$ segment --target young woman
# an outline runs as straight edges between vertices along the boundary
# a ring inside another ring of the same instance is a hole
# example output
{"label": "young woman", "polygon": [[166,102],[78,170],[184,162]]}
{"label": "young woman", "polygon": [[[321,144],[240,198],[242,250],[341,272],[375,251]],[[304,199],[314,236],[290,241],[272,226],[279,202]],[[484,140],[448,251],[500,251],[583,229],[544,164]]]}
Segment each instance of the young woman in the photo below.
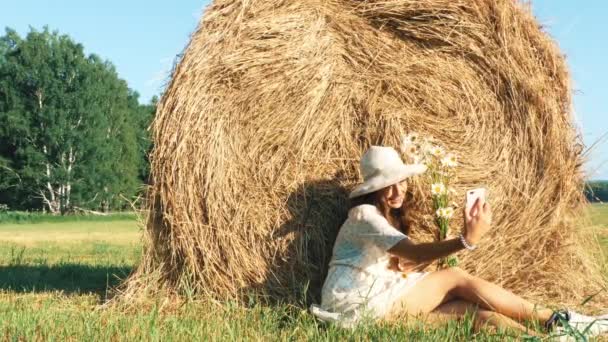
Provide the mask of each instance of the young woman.
{"label": "young woman", "polygon": [[458,238],[429,243],[415,243],[407,237],[406,209],[404,203],[408,177],[423,173],[427,168],[423,165],[405,165],[395,150],[389,147],[372,146],[362,157],[360,166],[365,181],[355,188],[350,195],[353,205],[345,222],[341,227],[335,243],[327,277],[323,286],[321,306],[312,306],[311,311],[322,320],[334,321],[343,326],[352,326],[365,317],[373,319],[393,319],[407,315],[415,316],[435,312],[451,316],[462,316],[467,312],[472,313],[477,327],[487,324],[498,327],[525,330],[520,322],[524,320],[536,320],[550,330],[560,317],[573,326],[583,328],[593,323],[590,333],[597,335],[608,331],[608,316],[592,317],[569,311],[557,312],[539,307],[494,284],[471,275],[459,268],[450,268],[432,272],[422,272],[416,271],[420,266],[464,249],[474,249],[491,226],[492,216],[490,205],[478,200],[465,215],[465,224],[463,232]]}

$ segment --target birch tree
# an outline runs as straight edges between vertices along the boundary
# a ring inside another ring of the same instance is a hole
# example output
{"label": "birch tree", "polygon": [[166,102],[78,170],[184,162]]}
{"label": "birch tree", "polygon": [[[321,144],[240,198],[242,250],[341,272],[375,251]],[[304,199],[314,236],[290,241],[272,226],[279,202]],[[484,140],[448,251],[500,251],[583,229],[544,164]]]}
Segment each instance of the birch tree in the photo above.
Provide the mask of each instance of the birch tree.
{"label": "birch tree", "polygon": [[12,200],[21,208],[39,208],[55,214],[64,213],[75,207],[106,209],[118,206],[116,198],[132,196],[139,184],[137,175],[143,158],[138,153],[138,123],[139,107],[136,94],[129,89],[125,81],[121,80],[112,64],[94,55],[85,56],[83,46],[74,42],[67,36],[52,32],[46,28],[40,32],[33,30],[23,39],[10,29],[1,40],[6,51],[0,69],[0,156],[11,161],[12,171],[19,175],[20,181],[13,194]]}

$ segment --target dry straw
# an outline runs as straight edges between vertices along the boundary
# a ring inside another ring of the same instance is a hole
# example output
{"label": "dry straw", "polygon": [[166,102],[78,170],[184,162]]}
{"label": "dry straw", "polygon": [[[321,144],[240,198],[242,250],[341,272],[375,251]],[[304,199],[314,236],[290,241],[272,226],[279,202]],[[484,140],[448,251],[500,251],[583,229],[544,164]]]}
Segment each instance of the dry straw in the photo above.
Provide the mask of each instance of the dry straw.
{"label": "dry straw", "polygon": [[[360,179],[357,160],[371,144],[398,146],[401,135],[412,130],[434,138],[462,158],[455,187],[462,199],[467,188],[483,184],[489,186],[496,225],[477,251],[460,255],[461,265],[472,273],[540,302],[574,303],[599,290],[604,282],[599,269],[597,241],[585,231],[581,139],[572,123],[570,79],[563,56],[526,7],[511,0],[394,0],[372,1],[336,0],[216,0],[207,10],[183,55],[160,103],[153,127],[155,147],[151,155],[152,184],[149,194],[145,252],[142,263],[127,284],[124,295],[131,296],[149,285],[182,292],[205,294],[218,299],[239,298],[251,292],[279,299],[299,297],[309,281],[312,295],[317,294],[329,259],[334,236],[346,214],[346,194]],[[420,180],[415,180],[412,194],[418,219],[412,236],[420,241],[430,238],[431,214]]]}

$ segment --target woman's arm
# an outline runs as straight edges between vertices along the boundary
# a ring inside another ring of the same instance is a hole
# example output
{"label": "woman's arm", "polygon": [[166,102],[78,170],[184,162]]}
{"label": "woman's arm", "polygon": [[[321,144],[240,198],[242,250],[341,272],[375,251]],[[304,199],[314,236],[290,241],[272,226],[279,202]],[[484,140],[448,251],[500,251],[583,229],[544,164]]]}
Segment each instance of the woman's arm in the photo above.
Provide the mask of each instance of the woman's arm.
{"label": "woman's arm", "polygon": [[[465,248],[459,238],[428,243],[422,243],[416,244],[407,238],[400,241],[387,251],[396,256],[420,263],[431,261],[442,258],[459,251]],[[474,245],[478,243],[481,238],[490,228],[492,215],[490,207],[488,203],[483,203],[478,199],[469,212],[464,211],[465,219],[465,231],[464,236],[468,243]]]}
{"label": "woman's arm", "polygon": [[462,243],[459,238],[458,238],[436,242],[415,244],[411,240],[406,238],[400,241],[394,246],[387,251],[396,256],[410,260],[417,263],[421,263],[431,261],[442,258],[459,251],[464,248]]}

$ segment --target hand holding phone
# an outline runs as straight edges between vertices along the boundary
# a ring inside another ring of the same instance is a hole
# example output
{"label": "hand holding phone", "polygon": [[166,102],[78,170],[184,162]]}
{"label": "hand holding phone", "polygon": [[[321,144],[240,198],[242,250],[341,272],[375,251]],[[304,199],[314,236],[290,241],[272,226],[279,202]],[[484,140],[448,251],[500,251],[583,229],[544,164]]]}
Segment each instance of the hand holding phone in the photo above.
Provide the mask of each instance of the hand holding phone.
{"label": "hand holding phone", "polygon": [[483,188],[468,190],[466,194],[465,217],[465,238],[469,243],[474,245],[478,243],[481,238],[491,227],[492,213],[489,203],[487,203],[487,190]]}
{"label": "hand holding phone", "polygon": [[466,193],[466,203],[465,207],[466,212],[470,214],[472,216],[476,216],[478,215],[477,211],[471,212],[471,210],[478,199],[482,202],[481,203],[482,207],[485,202],[486,202],[486,198],[487,192],[486,188],[479,188],[475,189],[469,190]]}

